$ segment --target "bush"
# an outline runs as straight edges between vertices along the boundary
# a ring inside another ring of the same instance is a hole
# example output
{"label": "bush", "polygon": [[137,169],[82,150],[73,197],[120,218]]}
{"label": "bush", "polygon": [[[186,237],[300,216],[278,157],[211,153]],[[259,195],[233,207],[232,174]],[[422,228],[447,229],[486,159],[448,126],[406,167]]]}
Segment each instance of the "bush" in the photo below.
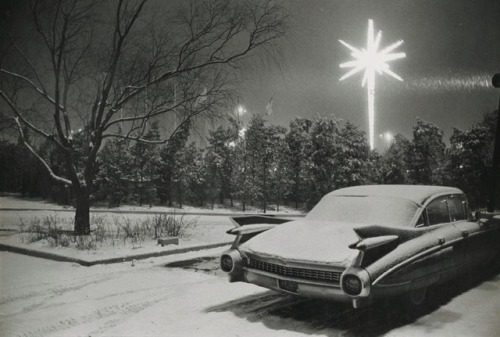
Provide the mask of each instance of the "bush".
{"label": "bush", "polygon": [[186,229],[195,225],[198,219],[196,218],[189,221],[185,220],[184,216],[183,214],[180,218],[175,216],[175,214],[171,216],[165,213],[163,213],[153,216],[152,220],[154,228],[154,239],[165,236],[176,237],[183,237],[186,233]]}
{"label": "bush", "polygon": [[189,221],[183,216],[170,215],[166,213],[162,213],[156,215],[134,220],[124,216],[118,217],[113,217],[110,223],[105,216],[97,216],[91,218],[91,235],[75,236],[70,229],[72,224],[65,221],[55,215],[48,216],[41,220],[38,218],[33,218],[26,224],[21,218],[19,225],[22,232],[27,233],[23,237],[24,242],[32,243],[45,240],[50,247],[74,247],[81,250],[92,250],[104,245],[115,246],[116,242],[122,242],[125,246],[128,242],[135,248],[143,243],[146,239],[156,239],[162,237],[185,237],[188,228],[195,226],[198,220],[196,217]]}

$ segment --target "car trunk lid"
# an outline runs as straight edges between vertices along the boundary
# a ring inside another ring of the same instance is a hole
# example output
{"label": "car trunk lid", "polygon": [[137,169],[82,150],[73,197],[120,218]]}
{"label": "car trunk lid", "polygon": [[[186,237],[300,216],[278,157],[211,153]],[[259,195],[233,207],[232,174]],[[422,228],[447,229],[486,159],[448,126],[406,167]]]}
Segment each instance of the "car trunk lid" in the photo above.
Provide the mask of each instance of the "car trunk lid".
{"label": "car trunk lid", "polygon": [[290,262],[320,265],[330,265],[346,267],[351,264],[356,258],[358,254],[357,250],[349,248],[349,245],[357,241],[358,237],[353,230],[353,224],[318,221],[312,221],[303,219],[283,224],[266,232],[262,233],[242,245],[240,249],[244,252],[264,258],[268,258],[285,262]]}

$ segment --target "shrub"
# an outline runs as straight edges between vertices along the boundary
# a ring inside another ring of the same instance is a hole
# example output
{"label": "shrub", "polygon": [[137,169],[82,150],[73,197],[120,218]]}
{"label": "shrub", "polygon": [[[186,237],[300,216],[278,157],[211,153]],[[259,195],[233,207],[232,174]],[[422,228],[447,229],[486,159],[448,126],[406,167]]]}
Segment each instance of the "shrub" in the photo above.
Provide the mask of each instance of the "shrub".
{"label": "shrub", "polygon": [[84,236],[76,236],[67,228],[71,228],[71,223],[66,222],[55,214],[46,217],[41,220],[38,218],[33,218],[27,223],[21,219],[19,225],[21,231],[26,233],[22,240],[31,243],[44,240],[52,247],[69,247],[73,245],[78,249],[83,250],[92,250],[104,245],[115,246],[115,241],[132,244],[134,248],[141,244],[147,239],[155,239],[166,236],[175,237],[182,237],[186,236],[187,229],[196,225],[198,218],[188,220],[183,216],[170,215],[166,213],[162,213],[156,215],[134,220],[124,216],[118,217],[113,217],[111,222],[104,216],[91,217],[91,234]]}
{"label": "shrub", "polygon": [[185,236],[187,229],[194,226],[197,222],[197,218],[187,221],[182,214],[182,217],[171,216],[165,213],[163,213],[153,216],[152,221],[154,229],[154,239],[164,236],[177,237],[181,237]]}

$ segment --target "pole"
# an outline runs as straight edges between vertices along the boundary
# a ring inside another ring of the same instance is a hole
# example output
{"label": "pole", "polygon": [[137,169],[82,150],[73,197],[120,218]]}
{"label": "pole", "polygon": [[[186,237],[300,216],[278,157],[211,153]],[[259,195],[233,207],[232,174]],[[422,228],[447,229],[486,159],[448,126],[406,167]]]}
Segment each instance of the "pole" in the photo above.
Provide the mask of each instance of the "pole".
{"label": "pole", "polygon": [[[487,212],[494,212],[495,209],[496,193],[498,183],[498,179],[500,167],[500,99],[499,101],[499,106],[497,112],[497,123],[495,135],[495,140],[492,164],[491,181],[489,185],[489,189],[487,205]],[[500,73],[496,73],[492,79],[492,83],[495,88],[500,88]]]}

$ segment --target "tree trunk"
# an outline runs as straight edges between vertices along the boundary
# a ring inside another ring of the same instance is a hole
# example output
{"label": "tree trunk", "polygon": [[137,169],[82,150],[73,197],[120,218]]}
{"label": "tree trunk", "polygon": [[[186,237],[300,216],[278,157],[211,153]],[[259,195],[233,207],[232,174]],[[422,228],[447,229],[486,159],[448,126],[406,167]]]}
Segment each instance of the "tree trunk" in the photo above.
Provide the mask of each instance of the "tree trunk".
{"label": "tree trunk", "polygon": [[86,186],[80,189],[75,189],[76,201],[76,208],[74,228],[74,233],[77,235],[90,235],[90,194]]}

